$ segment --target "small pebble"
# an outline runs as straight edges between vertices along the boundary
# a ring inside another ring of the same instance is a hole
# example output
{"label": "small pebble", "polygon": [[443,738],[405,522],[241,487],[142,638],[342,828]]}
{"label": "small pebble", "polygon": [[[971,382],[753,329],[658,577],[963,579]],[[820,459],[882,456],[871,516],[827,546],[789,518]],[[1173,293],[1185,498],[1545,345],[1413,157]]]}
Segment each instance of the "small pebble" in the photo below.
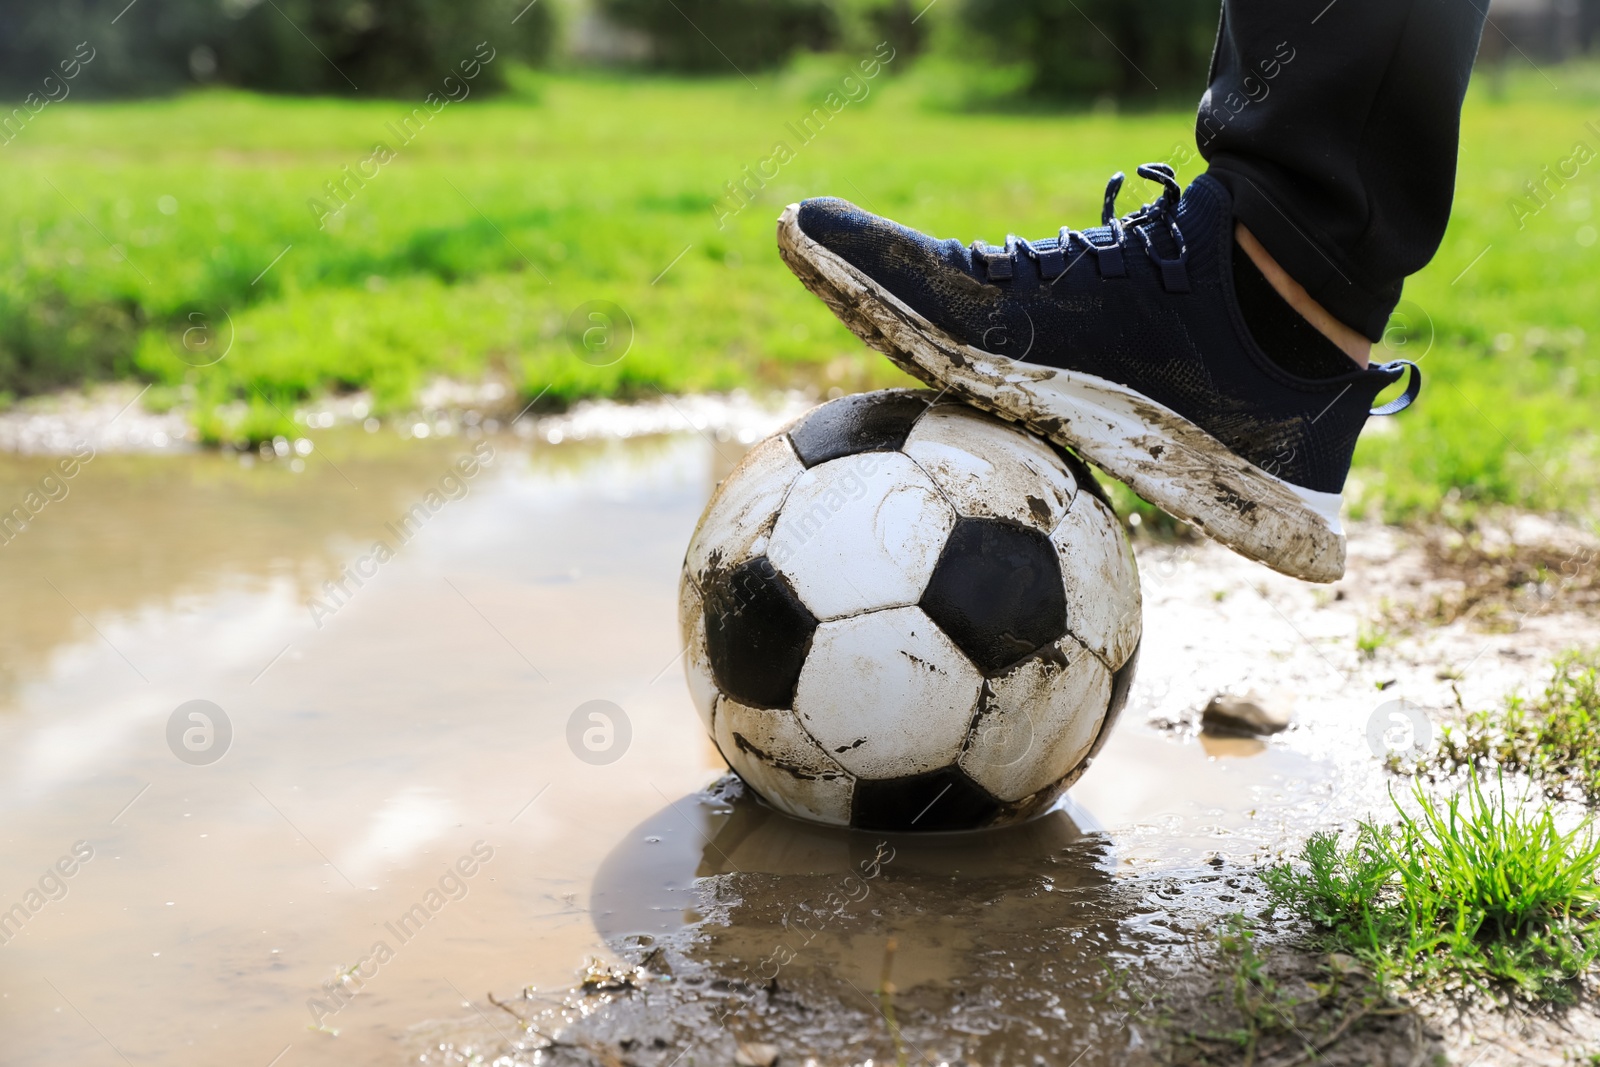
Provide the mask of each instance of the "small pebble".
{"label": "small pebble", "polygon": [[1284,730],[1290,723],[1290,713],[1286,701],[1270,701],[1256,690],[1252,689],[1242,694],[1219,693],[1210,700],[1202,714],[1202,729],[1215,732],[1256,735],[1272,734]]}
{"label": "small pebble", "polygon": [[742,1067],[772,1067],[778,1060],[779,1051],[776,1045],[762,1043],[741,1043],[736,1051],[735,1062]]}

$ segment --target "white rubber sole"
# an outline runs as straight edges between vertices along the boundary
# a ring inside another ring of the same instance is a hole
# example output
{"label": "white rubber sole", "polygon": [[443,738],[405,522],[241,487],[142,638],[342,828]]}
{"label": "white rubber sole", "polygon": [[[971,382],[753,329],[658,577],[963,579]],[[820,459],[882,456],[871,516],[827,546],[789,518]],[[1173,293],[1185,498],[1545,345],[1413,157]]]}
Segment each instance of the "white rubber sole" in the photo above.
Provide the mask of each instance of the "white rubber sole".
{"label": "white rubber sole", "polygon": [[1098,377],[1010,360],[962,343],[928,322],[860,270],[808,237],[797,224],[798,205],[790,205],[779,218],[779,251],[793,272],[859,337],[918,379],[1072,449],[1148,500],[1239,553],[1287,575],[1314,582],[1333,582],[1344,576],[1345,542],[1339,518],[1341,496],[1297,487],[1244,460],[1196,424],[1124,386]]}

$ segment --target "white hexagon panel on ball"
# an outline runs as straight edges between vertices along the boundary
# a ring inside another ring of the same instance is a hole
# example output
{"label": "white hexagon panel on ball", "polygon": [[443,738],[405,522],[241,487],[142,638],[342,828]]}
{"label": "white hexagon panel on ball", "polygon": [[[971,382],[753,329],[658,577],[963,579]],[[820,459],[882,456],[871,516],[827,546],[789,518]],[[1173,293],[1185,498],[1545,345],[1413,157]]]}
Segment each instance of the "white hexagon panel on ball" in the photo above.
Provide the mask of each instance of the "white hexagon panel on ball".
{"label": "white hexagon panel on ball", "polygon": [[965,773],[1002,801],[1018,801],[1064,780],[1080,768],[1100,730],[1111,695],[1111,674],[1103,662],[1071,637],[1065,637],[991,680],[970,738],[959,763]]}
{"label": "white hexagon panel on ball", "polygon": [[714,733],[716,744],[732,768],[763,798],[788,814],[836,825],[849,825],[854,780],[806,731],[792,711],[750,708],[724,695],[717,700]]}
{"label": "white hexagon panel on ball", "polygon": [[975,709],[983,679],[975,666],[919,607],[880,610],[819,625],[796,689],[795,710],[804,726],[833,759],[859,778],[887,779],[923,773],[955,763]]}
{"label": "white hexagon panel on ball", "polygon": [[1082,491],[1051,537],[1059,551],[1067,604],[1068,628],[1071,634],[1103,658],[1114,671],[1126,663],[1142,636],[1142,601],[1137,568],[1129,541],[1114,512],[1092,492]]}
{"label": "white hexagon panel on ball", "polygon": [[1071,505],[1079,487],[1061,459],[1041,439],[963,404],[943,404],[933,407],[915,423],[902,450],[922,467],[961,515],[1005,519],[1049,533],[1056,527]]}
{"label": "white hexagon panel on ball", "polygon": [[911,605],[918,601],[956,516],[927,475],[904,454],[890,452],[865,452],[822,463],[806,471],[795,483],[783,505],[768,546],[768,558],[789,579],[803,603],[821,621],[883,608]]}
{"label": "white hexagon panel on ball", "polygon": [[703,583],[710,567],[731,568],[760,553],[784,498],[805,470],[785,435],[779,434],[765,439],[750,450],[729,475],[719,485],[708,504],[687,549],[685,566],[697,583]]}
{"label": "white hexagon panel on ball", "polygon": [[679,626],[685,652],[684,660],[686,677],[692,700],[708,732],[712,729],[712,709],[717,693],[706,643],[706,623],[701,596],[685,568],[680,577]]}

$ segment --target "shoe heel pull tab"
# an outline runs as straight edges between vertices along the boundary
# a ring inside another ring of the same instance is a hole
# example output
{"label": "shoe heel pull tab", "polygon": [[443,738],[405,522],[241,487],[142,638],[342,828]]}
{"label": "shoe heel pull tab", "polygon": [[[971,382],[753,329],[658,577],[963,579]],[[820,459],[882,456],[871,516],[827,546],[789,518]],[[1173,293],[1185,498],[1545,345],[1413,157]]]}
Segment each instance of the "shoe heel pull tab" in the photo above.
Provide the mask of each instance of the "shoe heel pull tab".
{"label": "shoe heel pull tab", "polygon": [[1416,399],[1420,392],[1422,381],[1421,371],[1417,364],[1408,360],[1397,360],[1378,365],[1374,369],[1385,372],[1399,373],[1405,368],[1409,368],[1411,373],[1405,390],[1398,396],[1381,406],[1371,409],[1369,415],[1382,416],[1392,415],[1410,406]]}

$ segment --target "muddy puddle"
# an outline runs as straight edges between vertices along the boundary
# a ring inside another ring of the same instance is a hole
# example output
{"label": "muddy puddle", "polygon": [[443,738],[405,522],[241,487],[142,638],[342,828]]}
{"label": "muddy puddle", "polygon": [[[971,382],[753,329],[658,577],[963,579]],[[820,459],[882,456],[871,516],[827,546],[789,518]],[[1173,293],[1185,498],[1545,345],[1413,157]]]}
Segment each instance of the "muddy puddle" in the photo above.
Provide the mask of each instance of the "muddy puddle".
{"label": "muddy puddle", "polygon": [[[1143,998],[1227,912],[1261,909],[1248,866],[1296,846],[1310,829],[1365,814],[1383,802],[1385,777],[1367,736],[1372,714],[1395,695],[1438,705],[1447,661],[1469,692],[1501,692],[1546,651],[1529,635],[1444,634],[1414,653],[1357,654],[1360,591],[1337,600],[1201,545],[1142,549],[1147,626],[1139,677],[1118,733],[1060,810],[1007,832],[914,839],[834,832],[793,823],[741,795],[703,734],[679,669],[675,585],[683,548],[706,497],[744,446],[701,433],[553,444],[506,435],[412,439],[336,428],[303,456],[265,462],[207,453],[96,456],[59,481],[31,524],[0,547],[1,894],[0,1019],[6,1064],[396,1064],[404,1062],[762,1062],[767,1046],[824,1062],[1113,1063],[1141,1045]],[[1294,706],[1294,727],[1267,741],[1200,736],[1193,716],[1214,692],[1255,686]],[[613,750],[580,756],[567,739],[575,709],[596,699],[623,710]],[[0,454],[0,499],[21,501],[55,470],[52,456]],[[1397,550],[1375,533],[1356,569],[1389,565]]]}

